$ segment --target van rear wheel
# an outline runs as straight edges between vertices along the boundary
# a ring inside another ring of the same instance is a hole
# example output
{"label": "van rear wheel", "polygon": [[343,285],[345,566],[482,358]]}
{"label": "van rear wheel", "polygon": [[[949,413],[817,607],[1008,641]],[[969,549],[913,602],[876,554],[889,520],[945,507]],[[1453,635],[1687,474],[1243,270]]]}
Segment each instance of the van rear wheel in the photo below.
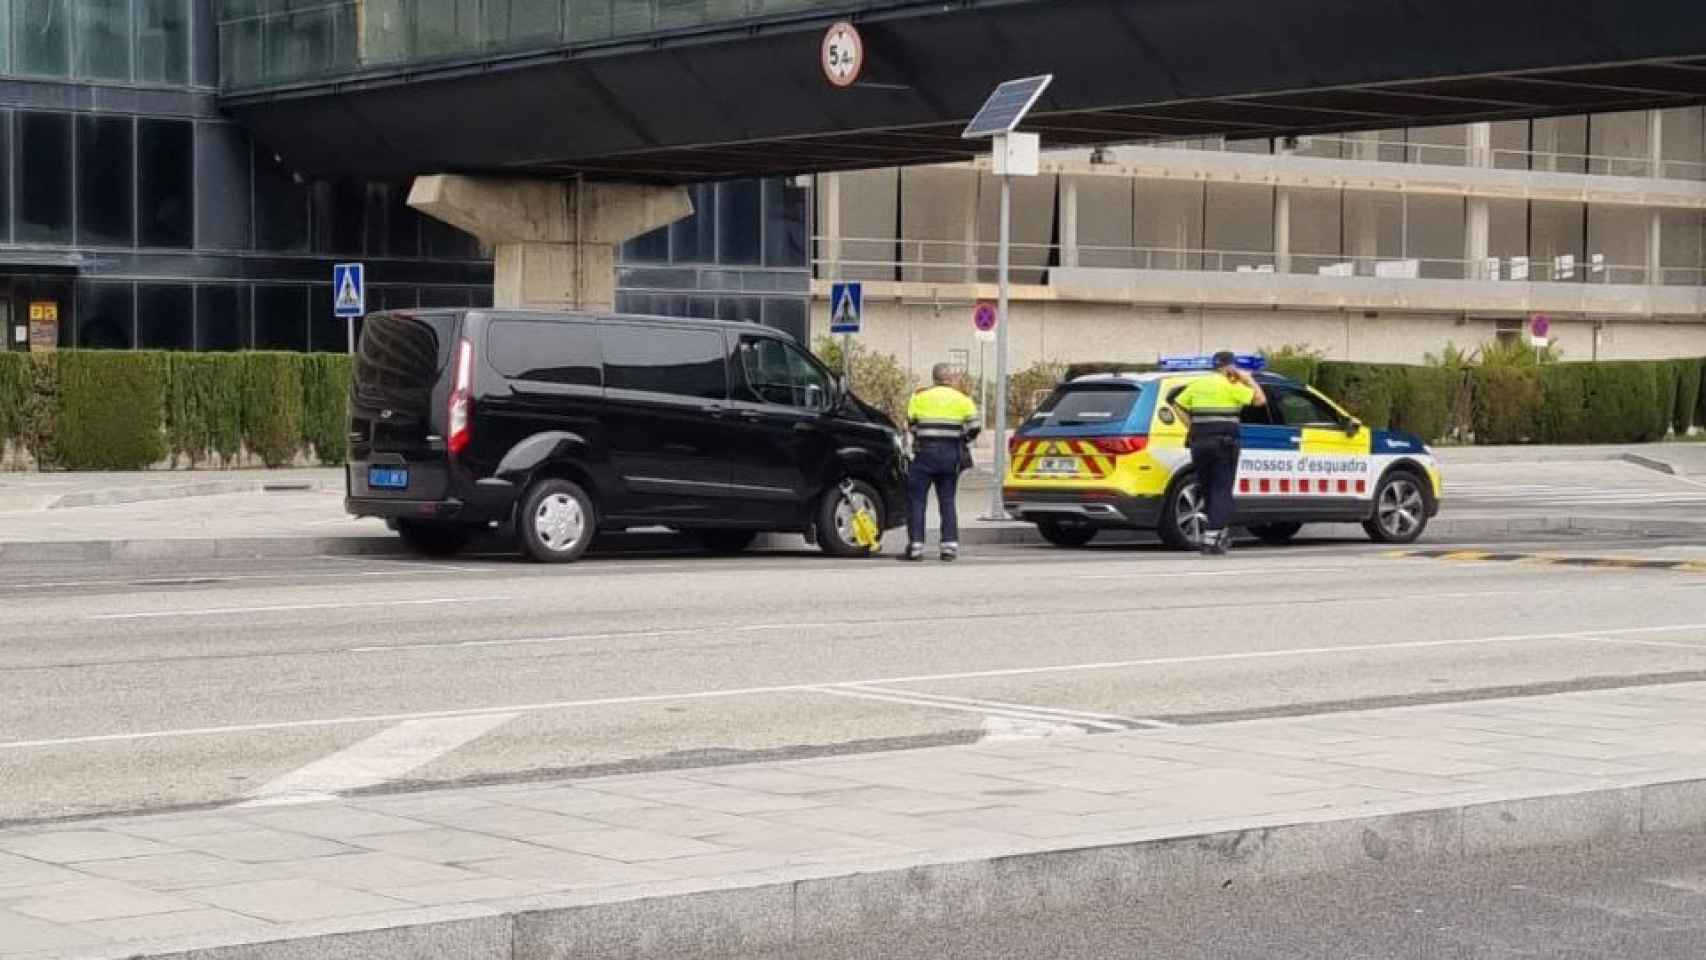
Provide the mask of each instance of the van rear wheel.
{"label": "van rear wheel", "polygon": [[413,551],[427,556],[440,557],[454,556],[471,542],[473,531],[466,527],[427,521],[399,520],[395,526],[404,543]]}
{"label": "van rear wheel", "polygon": [[517,521],[517,533],[521,548],[529,557],[539,562],[562,563],[574,561],[584,554],[593,540],[597,525],[597,514],[592,500],[578,484],[559,478],[546,478],[533,485],[522,502]]}

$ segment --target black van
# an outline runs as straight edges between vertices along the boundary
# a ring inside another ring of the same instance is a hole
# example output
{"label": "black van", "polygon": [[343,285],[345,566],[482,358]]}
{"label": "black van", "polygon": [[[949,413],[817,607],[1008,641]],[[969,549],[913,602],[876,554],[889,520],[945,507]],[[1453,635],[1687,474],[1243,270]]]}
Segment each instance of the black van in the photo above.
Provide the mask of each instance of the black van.
{"label": "black van", "polygon": [[513,521],[520,547],[537,561],[570,562],[585,552],[597,532],[662,525],[693,534],[715,551],[739,551],[765,531],[806,533],[833,555],[855,553],[850,520],[859,507],[870,507],[885,530],[903,524],[906,501],[902,437],[888,417],[851,395],[837,378],[786,334],[753,324],[665,318],[477,310],[424,310],[377,313],[366,318],[353,374],[346,509],[356,516],[383,517],[415,548],[440,555],[462,548],[476,530]]}

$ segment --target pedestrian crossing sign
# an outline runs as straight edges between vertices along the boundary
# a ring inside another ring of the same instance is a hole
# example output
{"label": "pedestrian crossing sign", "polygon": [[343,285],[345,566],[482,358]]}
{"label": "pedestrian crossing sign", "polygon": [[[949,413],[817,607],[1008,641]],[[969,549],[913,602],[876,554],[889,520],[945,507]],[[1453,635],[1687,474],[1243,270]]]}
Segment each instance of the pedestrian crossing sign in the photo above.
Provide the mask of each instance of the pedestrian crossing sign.
{"label": "pedestrian crossing sign", "polygon": [[358,318],[366,313],[365,304],[364,265],[359,263],[333,265],[334,316],[345,318]]}
{"label": "pedestrian crossing sign", "polygon": [[862,283],[834,283],[832,287],[830,302],[830,333],[835,334],[856,334],[860,332],[862,312]]}

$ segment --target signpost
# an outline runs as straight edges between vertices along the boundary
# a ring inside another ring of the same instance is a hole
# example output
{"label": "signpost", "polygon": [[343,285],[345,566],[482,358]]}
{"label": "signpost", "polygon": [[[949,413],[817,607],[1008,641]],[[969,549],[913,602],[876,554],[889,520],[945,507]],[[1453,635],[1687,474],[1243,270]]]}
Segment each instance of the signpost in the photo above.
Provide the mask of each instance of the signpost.
{"label": "signpost", "polygon": [[991,139],[994,172],[1001,178],[1000,223],[998,265],[999,295],[996,325],[996,427],[992,458],[995,477],[989,519],[1005,519],[1002,489],[1006,466],[1009,287],[1011,232],[1011,179],[1016,176],[1037,176],[1040,165],[1040,139],[1037,134],[1014,132],[1053,80],[1052,74],[1005,82],[998,86],[962,134],[963,139]]}
{"label": "signpost", "polygon": [[29,326],[28,337],[30,350],[40,352],[51,351],[57,348],[59,336],[59,322],[58,303],[54,301],[34,301],[29,304]]}
{"label": "signpost", "polygon": [[986,301],[980,301],[975,307],[973,315],[973,322],[976,339],[980,342],[990,342],[996,340],[996,331],[998,324],[998,315],[996,305]]}
{"label": "signpost", "polygon": [[832,25],[824,36],[821,52],[821,64],[826,77],[833,86],[845,88],[856,83],[862,71],[864,56],[862,37],[856,27],[845,20]]}
{"label": "signpost", "polygon": [[850,387],[852,378],[851,355],[852,351],[851,344],[852,335],[861,332],[862,320],[862,284],[857,282],[837,282],[832,285],[830,300],[830,334],[843,336],[843,374]]}
{"label": "signpost", "polygon": [[1543,352],[1550,342],[1550,318],[1544,314],[1536,314],[1531,319],[1528,331],[1530,343],[1535,347],[1537,361],[1543,359]]}
{"label": "signpost", "polygon": [[333,277],[334,316],[347,320],[348,353],[355,354],[356,320],[365,315],[365,298],[364,265],[359,263],[334,264]]}

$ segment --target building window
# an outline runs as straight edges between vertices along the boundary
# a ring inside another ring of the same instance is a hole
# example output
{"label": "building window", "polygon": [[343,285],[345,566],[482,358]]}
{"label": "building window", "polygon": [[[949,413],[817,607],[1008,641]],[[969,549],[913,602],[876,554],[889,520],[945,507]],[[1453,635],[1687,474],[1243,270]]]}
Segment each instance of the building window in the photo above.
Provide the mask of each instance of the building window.
{"label": "building window", "polygon": [[72,148],[71,117],[67,113],[17,113],[18,135],[16,168],[18,179],[16,194],[18,203],[16,234],[19,243],[69,243],[72,235]]}
{"label": "building window", "polygon": [[76,54],[74,77],[111,80],[131,80],[131,25],[130,0],[70,0],[76,13],[73,35]]}
{"label": "building window", "polygon": [[186,285],[142,284],[137,289],[137,314],[138,346],[143,349],[189,350],[195,347],[194,314],[194,302],[192,288]]}
{"label": "building window", "polygon": [[263,251],[292,252],[307,252],[309,245],[309,192],[273,157],[258,153],[254,158],[254,181],[256,248]]}
{"label": "building window", "polygon": [[[193,246],[194,204],[193,184],[194,142],[194,124],[188,121],[140,119],[138,123],[139,202],[139,236],[142,246],[185,248]],[[244,220],[245,202],[234,214]]]}
{"label": "building window", "polygon": [[252,225],[251,206],[251,160],[248,139],[238,127],[223,123],[202,124],[196,136],[195,212],[200,246],[227,249],[246,249],[250,247]]}
{"label": "building window", "polygon": [[99,115],[79,115],[77,119],[78,241],[87,244],[128,247],[134,243],[133,216],[134,185],[133,166],[133,122],[131,118]]}
{"label": "building window", "polygon": [[188,81],[188,13],[186,0],[137,0],[137,22],[135,57],[136,80],[145,82],[183,84]]}
{"label": "building window", "polygon": [[76,293],[76,346],[87,349],[130,349],[135,345],[134,330],[134,298],[132,285],[126,283],[79,282]]}
{"label": "building window", "polygon": [[806,214],[807,192],[802,188],[795,187],[781,179],[764,180],[765,206],[764,234],[765,244],[764,265],[771,267],[806,267]]}
{"label": "building window", "polygon": [[15,66],[18,73],[28,75],[65,76],[69,69],[67,12],[66,0],[12,0],[13,41],[16,53]]}
{"label": "building window", "polygon": [[198,349],[212,351],[234,351],[247,349],[251,343],[249,287],[234,285],[206,285],[196,288],[196,345]]}
{"label": "building window", "polygon": [[262,350],[278,350],[304,352],[308,349],[308,327],[307,323],[308,297],[307,287],[302,285],[258,285],[255,289],[255,348]]}
{"label": "building window", "polygon": [[761,237],[763,224],[762,195],[760,181],[751,179],[724,182],[718,185],[716,199],[717,263],[733,265],[758,265],[762,260]]}

